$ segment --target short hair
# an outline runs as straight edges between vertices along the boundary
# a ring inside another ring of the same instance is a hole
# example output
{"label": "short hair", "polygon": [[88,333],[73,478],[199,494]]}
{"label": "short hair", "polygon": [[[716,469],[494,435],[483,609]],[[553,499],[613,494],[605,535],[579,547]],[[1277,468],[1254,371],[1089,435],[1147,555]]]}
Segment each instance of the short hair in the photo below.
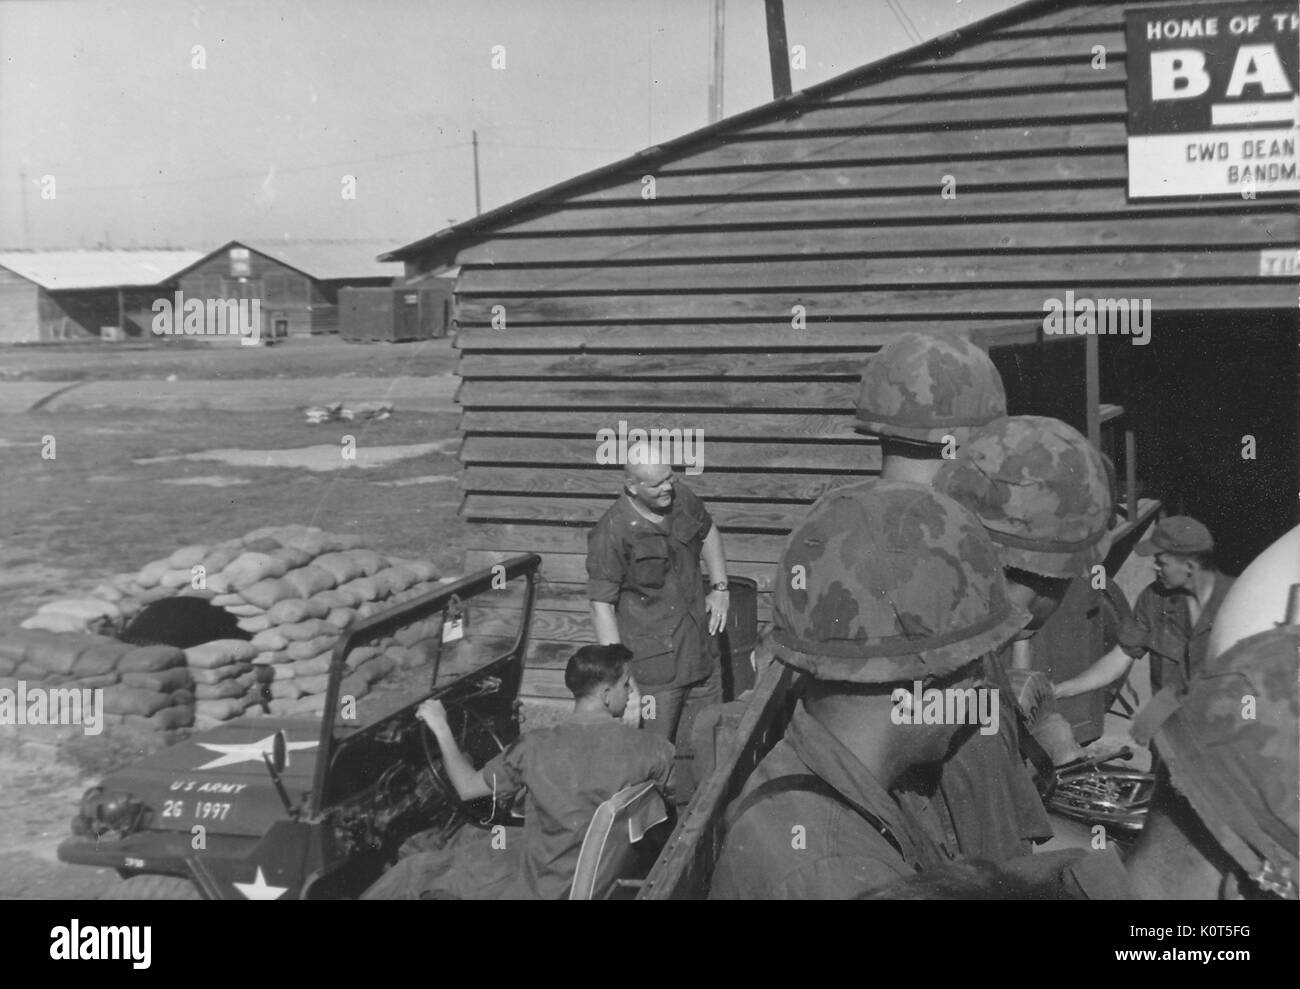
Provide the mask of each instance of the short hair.
{"label": "short hair", "polygon": [[1217,567],[1214,549],[1195,552],[1183,553],[1170,550],[1162,551],[1165,555],[1175,557],[1187,561],[1195,562],[1202,571],[1216,571]]}
{"label": "short hair", "polygon": [[582,647],[569,658],[565,671],[565,683],[576,699],[587,696],[601,688],[616,683],[621,676],[626,665],[631,661],[633,654],[626,646],[619,644],[587,645]]}

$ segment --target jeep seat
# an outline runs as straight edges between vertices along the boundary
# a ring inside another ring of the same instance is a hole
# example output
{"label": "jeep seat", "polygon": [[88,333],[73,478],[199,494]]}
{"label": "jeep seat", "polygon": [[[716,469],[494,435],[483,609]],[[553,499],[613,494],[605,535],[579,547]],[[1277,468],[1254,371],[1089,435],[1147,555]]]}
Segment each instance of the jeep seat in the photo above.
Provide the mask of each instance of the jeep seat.
{"label": "jeep seat", "polygon": [[608,899],[620,885],[637,885],[624,877],[636,857],[634,846],[651,828],[668,819],[668,811],[664,801],[653,782],[648,781],[622,789],[598,806],[589,825],[581,847],[569,899],[574,900]]}

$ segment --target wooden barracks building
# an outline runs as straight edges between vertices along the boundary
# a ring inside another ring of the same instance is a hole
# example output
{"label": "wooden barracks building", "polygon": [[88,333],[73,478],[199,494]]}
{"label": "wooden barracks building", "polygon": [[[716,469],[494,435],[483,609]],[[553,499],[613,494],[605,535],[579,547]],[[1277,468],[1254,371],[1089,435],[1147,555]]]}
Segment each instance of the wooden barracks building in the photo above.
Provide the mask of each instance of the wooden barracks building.
{"label": "wooden barracks building", "polygon": [[[1007,383],[1011,413],[1055,414],[1098,436],[1124,471],[1123,433],[1130,432],[1143,494],[1205,520],[1219,540],[1230,573],[1297,521],[1297,126],[1295,3],[1222,1],[1196,3],[1034,2],[524,198],[384,256],[405,263],[407,279],[457,264],[463,504],[470,569],[526,549],[542,553],[545,573],[525,695],[563,697],[562,662],[592,631],[584,592],[586,533],[620,489],[619,469],[597,463],[597,431],[630,427],[704,430],[704,472],[684,479],[704,498],[724,534],[731,573],[769,584],[787,534],[821,493],[879,470],[879,445],[853,430],[859,371],[890,336],[906,330],[966,334],[990,350]],[[1068,306],[1061,329],[1089,328],[1080,315],[1090,299],[1131,300],[1135,320],[1149,300],[1148,335],[1047,333],[1045,311]]]}

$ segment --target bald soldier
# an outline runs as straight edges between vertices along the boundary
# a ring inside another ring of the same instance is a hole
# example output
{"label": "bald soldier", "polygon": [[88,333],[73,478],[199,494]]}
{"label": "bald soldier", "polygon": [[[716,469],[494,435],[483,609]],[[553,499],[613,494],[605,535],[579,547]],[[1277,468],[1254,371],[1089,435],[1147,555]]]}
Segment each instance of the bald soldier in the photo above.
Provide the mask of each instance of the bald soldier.
{"label": "bald soldier", "polygon": [[[621,495],[588,534],[588,596],[598,643],[622,643],[634,653],[632,667],[637,691],[654,699],[650,706],[634,695],[628,707],[628,721],[635,724],[640,710],[645,711],[644,727],[678,744],[678,800],[687,801],[696,783],[690,765],[690,730],[698,709],[721,700],[721,676],[714,637],[725,625],[729,602],[727,568],[721,535],[701,500],[676,476],[654,446],[643,442],[629,446]],[[702,558],[708,571],[711,590],[705,596],[700,566]]]}

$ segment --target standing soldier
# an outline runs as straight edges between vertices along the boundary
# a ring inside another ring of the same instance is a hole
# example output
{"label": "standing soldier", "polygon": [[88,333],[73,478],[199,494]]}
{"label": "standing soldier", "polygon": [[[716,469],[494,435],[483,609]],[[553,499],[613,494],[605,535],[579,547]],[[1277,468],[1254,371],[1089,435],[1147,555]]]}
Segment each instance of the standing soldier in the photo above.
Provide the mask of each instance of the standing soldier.
{"label": "standing soldier", "polygon": [[1150,539],[1138,544],[1136,554],[1153,557],[1157,578],[1138,595],[1133,615],[1120,630],[1119,645],[1077,676],[1054,686],[1057,698],[1064,698],[1101,688],[1127,674],[1133,661],[1150,652],[1151,698],[1135,717],[1130,730],[1134,740],[1144,745],[1151,740],[1153,729],[1175,706],[1204,663],[1215,618],[1234,579],[1218,571],[1213,560],[1214,543],[1210,532],[1202,523],[1188,516],[1171,516],[1157,524]]}
{"label": "standing soldier", "polygon": [[1297,793],[1300,711],[1296,684],[1300,670],[1300,625],[1288,624],[1247,637],[1207,664],[1189,688],[1152,728],[1163,761],[1146,826],[1127,864],[1134,891],[1143,899],[1211,899],[1266,898],[1300,899],[1300,798]]}
{"label": "standing soldier", "polygon": [[[712,637],[725,626],[729,597],[725,555],[719,531],[699,498],[681,481],[648,443],[629,446],[622,495],[605,513],[588,535],[588,595],[598,644],[620,643],[632,650],[635,688],[653,698],[644,727],[672,741],[684,740],[678,747],[678,800],[688,801],[695,783],[690,764],[691,726],[698,709],[721,700],[721,673]],[[634,724],[641,703],[634,692],[629,704],[629,721]],[[711,589],[706,598],[702,587],[701,557],[708,569]]]}
{"label": "standing soldier", "polygon": [[838,489],[822,497],[787,542],[775,583],[774,624],[768,644],[778,660],[807,673],[806,690],[783,738],[755,769],[728,814],[728,830],[712,881],[711,898],[848,898],[949,860],[921,820],[891,792],[918,768],[940,763],[973,726],[899,718],[899,693],[913,692],[914,711],[922,704],[913,685],[978,692],[982,683],[980,657],[1011,639],[1030,617],[1010,602],[994,547],[976,520],[952,500],[916,483],[874,481]]}
{"label": "standing soldier", "polygon": [[[931,486],[943,465],[953,459],[976,430],[1007,416],[1005,385],[986,352],[960,336],[929,336],[909,332],[884,347],[864,369],[857,404],[858,428],[880,436],[882,455],[881,480],[907,480]],[[909,793],[903,797],[953,853],[975,845],[987,853],[997,849],[996,858],[1028,851],[1032,843],[1052,837],[1051,823],[1019,753],[1021,738],[1016,716],[1000,719],[999,738],[973,737],[954,756],[955,764],[944,772],[950,783],[961,776],[972,782],[945,800],[931,802],[924,793]],[[966,827],[964,843],[948,808],[957,803],[966,823],[983,822],[979,827]],[[1005,679],[1002,685],[1007,698],[1012,696]],[[988,836],[976,842],[974,834]]]}
{"label": "standing soldier", "polygon": [[863,370],[857,404],[858,429],[880,436],[882,456],[881,479],[929,484],[945,459],[951,459],[972,430],[1008,414],[1003,381],[986,353],[962,337],[908,333],[897,338],[881,349]]}
{"label": "standing soldier", "polygon": [[[935,489],[957,500],[978,518],[990,536],[1001,559],[1011,598],[1033,616],[1021,637],[1027,640],[1057,610],[1072,581],[1105,558],[1112,501],[1105,466],[1099,452],[1069,424],[1045,416],[1016,416],[998,420],[973,433],[955,460],[944,464],[934,479]],[[1031,797],[1015,733],[1003,736],[1006,752],[995,752],[994,739],[973,738],[944,766],[940,787],[964,856],[1001,861],[1029,852],[1032,839],[1051,837],[1050,825],[1035,792]],[[987,675],[1005,691],[1003,696],[1020,699],[1036,737],[1056,765],[1082,756],[1069,724],[1055,712],[1051,686],[1043,675],[1011,669],[1009,648],[988,658]],[[1012,800],[1037,809],[1038,828],[1028,833],[1006,818],[1005,808]],[[1016,723],[1009,704],[1003,723]]]}

